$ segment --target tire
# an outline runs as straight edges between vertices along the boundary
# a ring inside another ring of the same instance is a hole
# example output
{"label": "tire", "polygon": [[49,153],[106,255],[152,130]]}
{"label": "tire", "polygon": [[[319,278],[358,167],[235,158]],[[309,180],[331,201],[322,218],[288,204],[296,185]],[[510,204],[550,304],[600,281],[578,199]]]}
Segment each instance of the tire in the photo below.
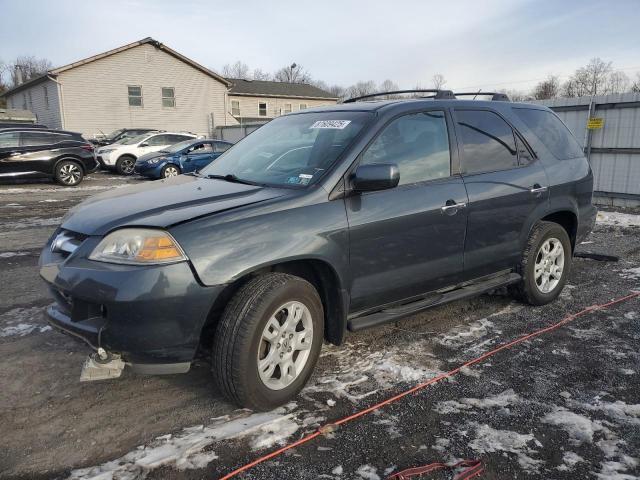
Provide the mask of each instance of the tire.
{"label": "tire", "polygon": [[162,178],[170,178],[181,174],[181,170],[180,169],[177,165],[173,164],[167,164],[162,168],[161,175]]}
{"label": "tire", "polygon": [[[294,398],[306,384],[314,368],[322,346],[324,334],[324,312],[318,293],[310,283],[298,277],[282,273],[268,273],[254,278],[240,288],[228,304],[217,326],[212,352],[212,369],[217,386],[226,398],[242,407],[258,410],[269,410],[286,403]],[[287,319],[297,318],[289,312],[300,311],[298,321],[292,320],[293,328],[282,337],[280,328],[287,328]],[[282,375],[284,365],[289,373],[294,372],[290,367],[291,362],[297,365],[295,375]],[[263,369],[265,373],[261,375],[259,371],[260,366],[278,364],[271,372],[271,367]],[[266,341],[264,334],[273,335],[273,340]],[[307,334],[303,341],[299,340],[305,330]],[[296,331],[295,341],[291,331]]]}
{"label": "tire", "polygon": [[63,160],[56,165],[54,173],[57,183],[64,186],[76,186],[81,183],[84,177],[84,172],[82,167],[78,162],[71,160]]}
{"label": "tire", "polygon": [[[549,303],[558,297],[565,285],[570,271],[572,255],[572,249],[569,237],[565,229],[561,226],[552,222],[541,221],[534,224],[521,260],[519,270],[522,276],[521,282],[512,288],[512,294],[522,301],[534,305],[543,305]],[[562,249],[561,255],[554,257],[553,252],[560,248]],[[545,248],[549,249],[550,255],[545,253]]]}
{"label": "tire", "polygon": [[130,155],[123,155],[119,157],[116,163],[116,169],[119,174],[124,175],[132,175],[134,172],[135,158]]}

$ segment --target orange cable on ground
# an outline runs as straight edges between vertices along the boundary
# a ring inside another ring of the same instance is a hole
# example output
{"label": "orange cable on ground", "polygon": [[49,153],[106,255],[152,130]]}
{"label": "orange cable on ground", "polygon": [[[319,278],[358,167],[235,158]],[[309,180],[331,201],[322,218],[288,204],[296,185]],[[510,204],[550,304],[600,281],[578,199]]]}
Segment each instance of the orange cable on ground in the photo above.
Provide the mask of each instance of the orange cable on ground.
{"label": "orange cable on ground", "polygon": [[[596,304],[588,307],[574,314],[569,314],[559,322],[522,336],[514,340],[504,344],[475,358],[448,372],[439,375],[429,380],[419,384],[407,390],[353,414],[321,427],[316,431],[296,441],[259,458],[232,471],[224,476],[219,480],[227,480],[287,451],[310,441],[328,431],[332,431],[335,426],[347,423],[397,401],[407,396],[459,373],[462,369],[479,363],[501,351],[546,333],[551,332],[585,314],[627,301],[640,296],[640,292],[634,292],[603,304]],[[475,472],[474,477],[481,472]]]}

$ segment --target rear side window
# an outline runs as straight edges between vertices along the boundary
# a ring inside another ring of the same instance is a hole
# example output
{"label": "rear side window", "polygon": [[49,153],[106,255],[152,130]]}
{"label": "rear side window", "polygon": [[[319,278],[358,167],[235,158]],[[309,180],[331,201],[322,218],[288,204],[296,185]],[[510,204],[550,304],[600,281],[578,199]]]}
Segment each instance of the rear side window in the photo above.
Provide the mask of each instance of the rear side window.
{"label": "rear side window", "polygon": [[146,143],[150,146],[158,146],[169,145],[175,143],[177,143],[177,141],[172,142],[169,137],[171,137],[170,135],[166,135],[162,134],[164,135],[156,135],[149,138],[145,143]]}
{"label": "rear side window", "polygon": [[397,164],[400,172],[400,184],[409,184],[450,176],[450,154],[446,122],[442,111],[429,111],[405,115],[394,120],[386,126],[382,132],[363,154],[360,164]]}
{"label": "rear side window", "polygon": [[62,142],[72,140],[72,137],[69,135],[53,133],[43,132],[21,132],[21,144],[24,146],[30,146],[53,145]]}
{"label": "rear side window", "polygon": [[551,152],[557,159],[562,160],[579,157],[583,156],[583,152],[578,143],[569,130],[559,118],[551,112],[543,110],[519,108],[514,108],[515,112],[518,116],[529,128],[533,133]]}
{"label": "rear side window", "polygon": [[518,166],[518,158],[513,130],[500,116],[493,112],[477,110],[456,110],[455,114],[462,143],[462,170],[464,174],[472,174],[510,169]]}

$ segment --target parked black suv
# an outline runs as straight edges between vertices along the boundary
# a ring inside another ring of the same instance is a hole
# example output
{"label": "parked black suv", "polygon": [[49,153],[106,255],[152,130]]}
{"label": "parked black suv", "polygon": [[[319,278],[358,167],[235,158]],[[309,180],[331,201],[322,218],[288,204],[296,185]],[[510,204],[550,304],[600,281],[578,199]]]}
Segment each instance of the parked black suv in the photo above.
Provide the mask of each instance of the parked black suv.
{"label": "parked black suv", "polygon": [[149,132],[155,131],[157,129],[143,128],[123,128],[116,130],[105,136],[101,138],[95,138],[89,139],[89,142],[96,146],[104,146],[109,145],[113,143],[119,142],[128,138],[132,138]]}
{"label": "parked black suv", "polygon": [[553,112],[543,106],[496,101],[459,100],[451,92],[436,91],[431,99],[347,103],[280,116],[248,136],[199,173],[100,194],[72,210],[41,252],[41,272],[58,304],[48,309],[50,323],[87,341],[99,353],[85,364],[84,379],[117,376],[125,363],[144,373],[172,373],[188,371],[197,349],[210,349],[215,379],[220,390],[231,400],[248,408],[267,409],[288,401],[302,389],[313,370],[324,339],[339,346],[348,330],[355,331],[401,318],[433,306],[507,286],[519,299],[537,306],[554,300],[565,285],[575,244],[586,237],[594,223],[596,211],[592,205],[592,169],[569,131]]}
{"label": "parked black suv", "polygon": [[22,127],[0,129],[0,178],[53,177],[60,184],[66,186],[77,186],[86,174],[95,171],[99,165],[95,157],[94,148],[78,133],[58,130],[27,128]]}

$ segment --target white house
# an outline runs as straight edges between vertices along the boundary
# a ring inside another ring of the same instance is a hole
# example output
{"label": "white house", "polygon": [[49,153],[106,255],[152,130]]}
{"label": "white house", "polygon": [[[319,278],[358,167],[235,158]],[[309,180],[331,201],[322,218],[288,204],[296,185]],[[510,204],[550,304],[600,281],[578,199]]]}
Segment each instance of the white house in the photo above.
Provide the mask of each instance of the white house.
{"label": "white house", "polygon": [[[277,87],[279,96],[271,85],[278,82],[254,82],[251,98],[241,89],[234,93],[234,104],[230,103],[230,89],[246,81],[229,80],[151,38],[141,40],[49,71],[45,74],[17,86],[3,94],[9,109],[30,110],[37,117],[37,121],[50,127],[76,131],[90,137],[122,128],[154,128],[170,131],[188,131],[203,135],[210,135],[216,127],[241,123],[244,117],[257,117],[267,120],[288,110],[289,106],[294,110],[313,105],[337,103],[330,94],[309,85],[281,84]],[[264,92],[256,91],[257,85],[262,85]],[[264,116],[261,103],[267,106]]]}

